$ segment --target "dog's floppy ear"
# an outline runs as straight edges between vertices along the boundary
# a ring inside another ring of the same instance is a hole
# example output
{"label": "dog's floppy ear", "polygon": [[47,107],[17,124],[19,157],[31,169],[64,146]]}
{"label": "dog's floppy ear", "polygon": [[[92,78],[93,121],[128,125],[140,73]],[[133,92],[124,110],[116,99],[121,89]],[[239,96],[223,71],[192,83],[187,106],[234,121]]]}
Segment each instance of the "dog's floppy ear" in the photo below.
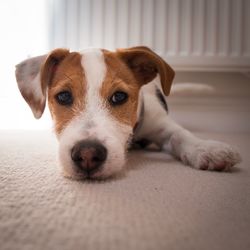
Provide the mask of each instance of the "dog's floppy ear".
{"label": "dog's floppy ear", "polygon": [[117,52],[118,56],[122,59],[133,72],[137,80],[143,84],[145,84],[151,81],[156,77],[157,73],[159,73],[161,81],[162,90],[166,96],[170,93],[171,86],[175,73],[173,69],[159,56],[150,49],[146,47],[142,46],[137,46],[139,47],[134,47],[126,49],[118,49]]}
{"label": "dog's floppy ear", "polygon": [[36,57],[30,58],[22,62],[16,66],[16,78],[18,85],[20,91],[25,100],[29,105],[35,117],[35,118],[39,119],[42,115],[45,108],[47,87],[49,84],[55,71],[57,65],[65,58],[69,51],[65,49],[56,49],[49,54]]}

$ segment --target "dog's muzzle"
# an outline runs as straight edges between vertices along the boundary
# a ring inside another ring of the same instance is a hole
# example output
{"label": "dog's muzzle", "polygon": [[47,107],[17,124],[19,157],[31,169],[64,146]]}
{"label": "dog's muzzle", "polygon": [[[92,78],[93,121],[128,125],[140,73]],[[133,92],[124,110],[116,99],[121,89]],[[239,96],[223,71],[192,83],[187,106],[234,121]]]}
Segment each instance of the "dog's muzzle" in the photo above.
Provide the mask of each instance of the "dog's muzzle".
{"label": "dog's muzzle", "polygon": [[107,157],[107,149],[100,142],[96,141],[87,140],[83,140],[79,142],[72,148],[71,153],[71,158],[74,163],[83,174],[89,177],[90,177],[94,174],[100,170]]}

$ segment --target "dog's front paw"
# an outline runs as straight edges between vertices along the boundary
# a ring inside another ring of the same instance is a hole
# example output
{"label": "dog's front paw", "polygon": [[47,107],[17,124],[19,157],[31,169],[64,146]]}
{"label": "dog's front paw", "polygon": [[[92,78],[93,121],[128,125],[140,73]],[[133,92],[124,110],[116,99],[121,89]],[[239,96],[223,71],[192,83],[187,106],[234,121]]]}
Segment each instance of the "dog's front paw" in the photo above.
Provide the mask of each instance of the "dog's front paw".
{"label": "dog's front paw", "polygon": [[181,158],[183,162],[195,168],[203,170],[209,170],[226,171],[241,161],[241,156],[237,151],[227,144],[220,142],[208,140],[206,141],[201,141],[190,150],[182,155]]}

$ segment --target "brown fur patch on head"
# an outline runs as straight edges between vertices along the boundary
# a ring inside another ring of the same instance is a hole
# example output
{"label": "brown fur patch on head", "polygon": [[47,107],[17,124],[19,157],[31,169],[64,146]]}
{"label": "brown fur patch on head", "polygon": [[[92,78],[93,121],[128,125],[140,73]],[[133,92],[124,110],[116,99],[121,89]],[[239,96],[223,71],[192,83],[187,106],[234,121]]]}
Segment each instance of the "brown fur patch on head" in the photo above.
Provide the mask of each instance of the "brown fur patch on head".
{"label": "brown fur patch on head", "polygon": [[113,106],[107,101],[107,107],[113,117],[114,117],[120,122],[133,127],[135,126],[137,115],[138,98],[140,86],[131,71],[122,60],[118,57],[116,52],[112,52],[105,50],[103,50],[104,57],[107,68],[107,72],[101,89],[101,95],[104,100],[109,100],[116,91],[120,91],[124,92],[128,94],[128,99],[125,103],[121,105]]}
{"label": "brown fur patch on head", "polygon": [[173,79],[174,79],[175,73],[174,71],[162,58],[147,47],[141,46],[136,46],[138,47],[133,47],[125,49],[118,49],[117,54],[126,64],[131,70],[140,84],[145,84],[153,80],[158,73],[160,76],[161,84],[163,92],[167,96],[169,95]]}
{"label": "brown fur patch on head", "polygon": [[[48,98],[49,106],[51,113],[53,119],[55,123],[55,130],[57,134],[60,134],[67,124],[78,114],[83,110],[85,105],[84,101],[84,97],[86,92],[86,86],[83,69],[81,65],[81,54],[74,52],[67,55],[64,59],[57,64],[54,70],[53,77],[50,78],[50,82],[48,92]],[[68,91],[72,93],[73,99],[73,103],[69,106],[62,105],[58,103],[56,99],[56,95],[63,91]]]}

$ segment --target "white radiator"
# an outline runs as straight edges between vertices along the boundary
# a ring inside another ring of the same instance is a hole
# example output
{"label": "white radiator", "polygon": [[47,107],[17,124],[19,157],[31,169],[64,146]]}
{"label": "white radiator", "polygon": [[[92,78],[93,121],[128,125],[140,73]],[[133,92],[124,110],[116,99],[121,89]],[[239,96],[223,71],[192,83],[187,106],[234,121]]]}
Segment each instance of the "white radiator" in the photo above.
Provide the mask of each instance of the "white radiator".
{"label": "white radiator", "polygon": [[109,49],[139,45],[146,45],[153,49],[177,69],[184,70],[217,70],[250,71],[250,0],[245,0],[51,0],[50,5],[50,21],[51,47],[68,47],[74,50],[78,50],[87,47],[101,47]]}

